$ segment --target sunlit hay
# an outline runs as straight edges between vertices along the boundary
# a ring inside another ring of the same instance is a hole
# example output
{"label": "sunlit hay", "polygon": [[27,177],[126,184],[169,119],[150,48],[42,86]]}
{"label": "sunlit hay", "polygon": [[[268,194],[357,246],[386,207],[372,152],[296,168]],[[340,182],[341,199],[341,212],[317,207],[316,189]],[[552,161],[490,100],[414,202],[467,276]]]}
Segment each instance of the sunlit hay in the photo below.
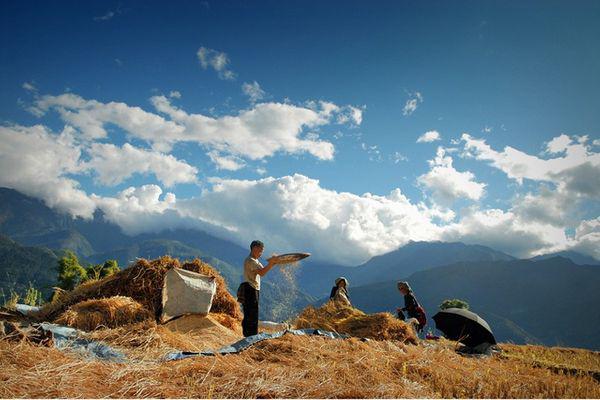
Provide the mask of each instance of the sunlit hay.
{"label": "sunlit hay", "polygon": [[350,336],[369,338],[379,340],[398,340],[408,343],[417,344],[417,339],[414,330],[407,324],[395,318],[389,313],[366,314],[358,309],[348,306],[333,302],[328,302],[319,308],[309,306],[303,310],[294,323],[297,328],[317,328],[352,335]]}
{"label": "sunlit hay", "polygon": [[399,342],[372,341],[364,343],[356,339],[341,340],[287,335],[278,339],[261,342],[239,354],[211,357],[199,357],[173,362],[149,362],[109,363],[92,361],[53,349],[0,340],[0,398],[100,398],[108,397],[133,398],[428,398],[600,398],[600,385],[589,376],[576,377],[533,367],[522,362],[494,357],[474,359],[459,356],[453,350],[434,346],[407,346]]}
{"label": "sunlit hay", "polygon": [[556,370],[562,370],[574,373],[583,373],[595,376],[600,380],[600,352],[594,352],[586,350],[573,348],[549,347],[534,345],[522,345],[506,344],[502,343],[500,347],[502,351],[501,356],[508,359],[517,360],[529,363],[534,366]]}
{"label": "sunlit hay", "polygon": [[129,267],[117,273],[97,281],[83,283],[73,290],[63,294],[57,300],[47,304],[36,314],[37,318],[43,320],[54,320],[70,306],[85,300],[117,296],[123,296],[130,297],[140,303],[157,318],[161,311],[162,289],[164,277],[169,269],[180,266],[178,260],[165,256],[151,261],[140,259]]}
{"label": "sunlit hay", "polygon": [[[115,274],[97,281],[83,283],[71,291],[63,293],[54,301],[45,305],[36,315],[39,320],[54,320],[71,305],[87,300],[116,296],[124,296],[131,297],[158,318],[161,311],[163,281],[166,273],[169,269],[180,266],[179,261],[167,256],[152,260],[140,259],[129,267]],[[226,283],[220,274],[209,265],[198,260],[183,264],[186,269],[210,276],[215,276],[217,285],[217,291],[210,311],[225,313],[241,321],[242,316],[238,303],[228,291]]]}
{"label": "sunlit hay", "polygon": [[113,328],[146,320],[152,319],[152,314],[141,305],[129,297],[118,296],[108,298],[87,300],[73,305],[57,318],[55,322],[63,325],[67,325],[75,328],[88,331],[97,329],[102,327],[107,328]]}
{"label": "sunlit hay", "polygon": [[214,268],[198,259],[194,259],[196,260],[185,262],[181,268],[205,275],[215,277],[217,288],[211,307],[210,313],[221,313],[226,314],[240,321],[242,320],[242,315],[239,304],[235,298],[231,294],[228,289],[227,284],[222,276]]}
{"label": "sunlit hay", "polygon": [[211,317],[216,321],[225,327],[239,334],[243,333],[240,321],[234,318],[227,314],[221,313],[210,313],[210,317]]}

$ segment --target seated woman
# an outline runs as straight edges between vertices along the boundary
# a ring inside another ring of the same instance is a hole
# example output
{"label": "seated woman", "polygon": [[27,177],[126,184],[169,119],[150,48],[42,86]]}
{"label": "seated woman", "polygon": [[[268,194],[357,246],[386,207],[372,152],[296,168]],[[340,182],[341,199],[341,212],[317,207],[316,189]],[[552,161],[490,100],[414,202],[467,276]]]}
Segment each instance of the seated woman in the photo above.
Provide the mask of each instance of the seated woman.
{"label": "seated woman", "polygon": [[398,289],[404,297],[405,307],[397,309],[399,317],[404,320],[403,315],[403,311],[407,312],[409,319],[405,322],[413,324],[417,333],[422,332],[426,324],[426,316],[425,311],[422,306],[418,303],[408,282],[399,281],[397,285]]}
{"label": "seated woman", "polygon": [[344,277],[340,277],[335,280],[335,286],[331,289],[330,299],[337,303],[349,306],[352,306],[349,297],[347,289],[348,283],[347,279]]}

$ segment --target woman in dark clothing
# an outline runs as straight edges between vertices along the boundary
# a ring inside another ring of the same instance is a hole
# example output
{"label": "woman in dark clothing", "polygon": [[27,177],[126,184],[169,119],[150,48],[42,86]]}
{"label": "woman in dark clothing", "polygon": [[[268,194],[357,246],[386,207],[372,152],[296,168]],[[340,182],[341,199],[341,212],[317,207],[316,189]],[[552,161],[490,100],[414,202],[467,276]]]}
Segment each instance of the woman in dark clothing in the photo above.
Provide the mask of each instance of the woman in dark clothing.
{"label": "woman in dark clothing", "polygon": [[341,303],[345,305],[351,306],[351,304],[347,290],[348,282],[345,277],[340,277],[335,280],[335,286],[331,289],[330,300]]}
{"label": "woman in dark clothing", "polygon": [[417,332],[421,332],[426,324],[426,319],[425,310],[420,305],[414,295],[412,290],[407,282],[400,281],[397,286],[399,291],[401,292],[404,297],[405,307],[397,309],[399,316],[404,314],[401,313],[406,310],[410,323],[412,318],[413,320],[412,322],[416,322],[416,326]]}

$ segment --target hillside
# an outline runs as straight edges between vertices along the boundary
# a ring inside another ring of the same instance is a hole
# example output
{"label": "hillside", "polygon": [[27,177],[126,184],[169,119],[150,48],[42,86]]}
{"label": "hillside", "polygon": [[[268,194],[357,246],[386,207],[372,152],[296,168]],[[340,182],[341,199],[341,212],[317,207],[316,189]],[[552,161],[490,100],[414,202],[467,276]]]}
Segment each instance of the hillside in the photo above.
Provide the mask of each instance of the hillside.
{"label": "hillside", "polygon": [[532,261],[536,261],[543,260],[555,257],[561,257],[566,258],[570,260],[574,263],[580,265],[600,265],[600,261],[590,256],[586,255],[573,251],[562,251],[559,252],[541,255],[531,258]]}
{"label": "hillside", "polygon": [[[499,340],[521,343],[538,341],[547,345],[566,345],[600,350],[600,312],[595,305],[600,304],[600,270],[592,266],[579,266],[564,258],[557,257],[535,262],[525,260],[459,263],[438,267],[411,275],[408,279],[418,298],[428,312],[429,318],[435,313],[438,306],[444,299],[459,298],[467,301],[473,310],[489,322]],[[350,294],[354,305],[371,312],[386,310],[393,311],[403,301],[396,288],[396,280],[351,288]],[[429,321],[430,327],[435,327],[434,322]]]}
{"label": "hillside", "polygon": [[348,267],[317,262],[308,262],[303,264],[298,279],[300,285],[306,292],[318,297],[328,295],[335,279],[340,276],[348,278],[352,287],[385,281],[402,279],[415,272],[456,262],[471,261],[504,261],[515,260],[513,257],[484,246],[459,243],[433,242],[411,242],[396,250],[373,258],[360,266]]}
{"label": "hillside", "polygon": [[56,265],[59,256],[53,251],[46,248],[27,247],[22,246],[5,236],[0,235],[0,290],[7,299],[12,289],[18,293],[23,294],[30,283],[35,287],[41,290],[46,297],[50,294],[56,281]]}

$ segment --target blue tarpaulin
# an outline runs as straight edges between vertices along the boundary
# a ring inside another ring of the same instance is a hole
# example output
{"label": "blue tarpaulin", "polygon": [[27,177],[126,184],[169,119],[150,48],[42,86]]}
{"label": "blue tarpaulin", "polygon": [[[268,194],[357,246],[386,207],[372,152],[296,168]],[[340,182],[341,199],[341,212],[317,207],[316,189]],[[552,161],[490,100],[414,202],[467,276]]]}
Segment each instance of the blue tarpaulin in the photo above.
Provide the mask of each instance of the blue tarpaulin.
{"label": "blue tarpaulin", "polygon": [[201,356],[213,356],[217,354],[229,354],[238,353],[261,341],[271,339],[278,338],[286,334],[301,335],[316,335],[326,337],[332,339],[344,339],[351,336],[348,335],[311,328],[306,329],[298,329],[300,330],[291,329],[270,333],[262,333],[244,338],[230,345],[225,346],[217,350],[209,350],[201,352],[189,352],[183,351],[170,353],[165,356],[166,361],[170,361],[179,360],[192,357]]}
{"label": "blue tarpaulin", "polygon": [[126,356],[122,353],[103,343],[96,341],[79,337],[79,331],[72,328],[45,322],[39,325],[39,328],[45,331],[51,332],[53,341],[55,347],[62,350],[65,349],[77,351],[87,356],[97,358],[105,361],[116,362],[126,362]]}

